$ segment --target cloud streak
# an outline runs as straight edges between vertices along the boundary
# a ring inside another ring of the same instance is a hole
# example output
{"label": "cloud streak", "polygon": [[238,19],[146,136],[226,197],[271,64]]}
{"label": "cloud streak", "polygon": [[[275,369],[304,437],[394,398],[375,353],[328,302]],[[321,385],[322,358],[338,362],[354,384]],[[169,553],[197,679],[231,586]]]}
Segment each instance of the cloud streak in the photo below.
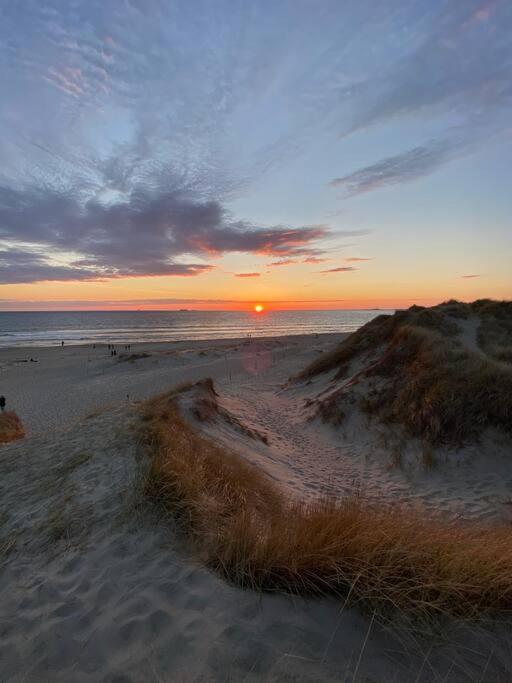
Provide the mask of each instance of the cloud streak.
{"label": "cloud streak", "polygon": [[343,196],[350,197],[389,186],[411,182],[428,175],[437,170],[447,163],[468,154],[475,149],[475,145],[472,141],[465,139],[445,139],[441,140],[434,140],[426,144],[386,158],[344,176],[331,180],[329,185],[342,190]]}
{"label": "cloud streak", "polygon": [[358,270],[357,268],[350,266],[346,266],[342,267],[337,267],[330,269],[319,271],[319,273],[324,274],[332,273],[349,272],[353,271]]}

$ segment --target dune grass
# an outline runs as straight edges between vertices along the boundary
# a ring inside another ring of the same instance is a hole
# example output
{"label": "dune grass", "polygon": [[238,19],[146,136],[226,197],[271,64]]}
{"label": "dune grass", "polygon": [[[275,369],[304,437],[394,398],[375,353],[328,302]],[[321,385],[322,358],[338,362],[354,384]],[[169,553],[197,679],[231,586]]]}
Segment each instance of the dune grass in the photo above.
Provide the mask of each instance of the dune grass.
{"label": "dune grass", "polygon": [[22,422],[21,421],[17,414],[11,411],[10,411],[0,413],[0,444],[4,444],[23,438],[25,434]]}
{"label": "dune grass", "polygon": [[[343,421],[347,402],[357,400],[362,409],[388,423],[399,423],[405,426],[409,434],[436,446],[442,443],[458,445],[475,438],[488,426],[512,432],[512,366],[508,361],[512,354],[512,303],[482,300],[469,304],[451,301],[430,309],[414,307],[391,316],[379,316],[352,334],[331,352],[315,360],[295,379],[304,380],[329,371],[333,373],[332,382],[340,381],[326,398],[317,400],[317,413],[326,421],[336,425]],[[479,320],[477,339],[480,349],[465,348],[456,321],[477,315]],[[374,380],[371,390],[363,382],[370,378]],[[349,366],[357,360],[356,372]]]}
{"label": "dune grass", "polygon": [[512,368],[483,356],[466,351],[451,340],[446,340],[436,333],[419,328],[404,326],[396,333],[384,353],[366,372],[367,376],[378,376],[384,379],[379,390],[365,402],[367,411],[377,413],[380,418],[388,422],[399,422],[405,425],[411,433],[433,444],[448,443],[460,444],[476,436],[486,427],[495,427],[512,432]]}
{"label": "dune grass", "polygon": [[495,528],[429,519],[419,511],[367,502],[359,494],[338,502],[326,500],[310,503],[289,501],[265,474],[236,454],[199,435],[181,416],[176,391],[148,401],[143,408],[141,434],[151,456],[146,493],[179,521],[206,564],[237,585],[259,590],[318,595],[333,594],[384,612],[395,609],[421,617],[450,614],[470,618],[497,612],[509,613],[512,609],[512,548],[510,528]]}
{"label": "dune grass", "polygon": [[412,325],[429,330],[435,330],[449,337],[455,335],[458,331],[457,325],[439,310],[414,306],[405,311],[399,311],[392,315],[381,314],[354,332],[333,350],[323,354],[305,368],[295,379],[305,380],[326,372],[337,370],[334,379],[340,378],[345,374],[348,364],[355,356],[367,353],[390,340],[397,330],[404,325]]}

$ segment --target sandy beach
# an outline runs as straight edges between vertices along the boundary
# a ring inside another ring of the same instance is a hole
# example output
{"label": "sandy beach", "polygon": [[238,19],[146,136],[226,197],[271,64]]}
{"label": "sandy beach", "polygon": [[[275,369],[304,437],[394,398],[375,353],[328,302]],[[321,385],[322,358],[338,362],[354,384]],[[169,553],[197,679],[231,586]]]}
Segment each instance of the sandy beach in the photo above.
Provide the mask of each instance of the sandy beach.
{"label": "sandy beach", "polygon": [[222,417],[195,427],[206,435],[229,446],[262,469],[291,497],[341,496],[359,486],[368,496],[384,497],[454,516],[482,519],[503,518],[512,482],[505,451],[493,455],[492,467],[483,465],[484,456],[476,448],[458,452],[455,464],[448,452],[446,466],[426,473],[419,465],[405,470],[390,467],[384,442],[379,451],[374,429],[362,424],[343,438],[330,427],[308,419],[305,399],[315,386],[298,387],[287,380],[340,340],[342,335],[134,345],[128,352],[118,346],[115,358],[105,346],[0,350],[2,391],[25,425],[27,438],[2,447],[0,462],[1,502],[1,628],[0,677],[7,681],[179,681],[270,680],[317,681],[510,680],[510,656],[499,630],[455,623],[439,638],[421,637],[356,607],[346,608],[338,601],[257,594],[230,586],[198,563],[188,546],[145,501],[142,489],[146,460],[139,448],[135,431],[140,401],[182,383],[213,377]]}
{"label": "sandy beach", "polygon": [[0,348],[0,369],[2,380],[2,391],[8,402],[8,408],[17,411],[30,434],[37,434],[69,425],[70,421],[82,418],[96,410],[142,400],[179,383],[193,381],[209,376],[225,385],[256,384],[265,376],[277,384],[283,383],[294,369],[305,365],[310,359],[341,339],[343,335],[321,335],[282,337],[277,338],[220,340],[131,344],[128,352],[121,343],[115,346],[116,356],[112,357],[107,345],[80,345],[44,348]]}

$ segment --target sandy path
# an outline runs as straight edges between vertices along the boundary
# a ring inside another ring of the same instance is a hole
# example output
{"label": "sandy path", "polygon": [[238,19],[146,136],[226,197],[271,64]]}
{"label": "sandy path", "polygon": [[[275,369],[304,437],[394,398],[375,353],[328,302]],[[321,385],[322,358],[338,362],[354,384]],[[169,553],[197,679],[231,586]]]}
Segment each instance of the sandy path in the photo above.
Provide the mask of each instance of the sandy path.
{"label": "sandy path", "polygon": [[215,440],[222,439],[227,447],[234,448],[255,464],[261,467],[292,494],[305,499],[324,495],[339,497],[359,491],[369,498],[420,507],[434,514],[482,520],[512,521],[512,470],[510,466],[510,442],[497,434],[459,450],[438,449],[438,465],[427,471],[424,466],[422,444],[413,441],[403,446],[407,452],[401,465],[393,465],[388,430],[384,426],[373,423],[359,413],[346,425],[337,429],[321,423],[319,419],[311,421],[304,401],[307,396],[301,387],[283,388],[283,382],[273,382],[263,376],[258,381],[219,385],[221,404],[243,423],[268,437],[268,446],[255,440],[219,421],[211,425],[196,425]]}

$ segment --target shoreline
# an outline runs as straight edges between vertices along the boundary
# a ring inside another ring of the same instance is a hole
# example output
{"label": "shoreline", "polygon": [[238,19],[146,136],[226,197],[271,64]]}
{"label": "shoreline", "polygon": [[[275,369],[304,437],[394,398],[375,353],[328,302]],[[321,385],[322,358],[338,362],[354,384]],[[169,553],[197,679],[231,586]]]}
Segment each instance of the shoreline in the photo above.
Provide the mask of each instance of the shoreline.
{"label": "shoreline", "polygon": [[[82,341],[74,342],[65,340],[64,348],[60,342],[51,344],[15,345],[0,345],[0,363],[2,354],[8,352],[42,350],[40,351],[70,349],[82,349],[91,348],[94,344],[97,348],[107,348],[110,343],[117,347],[122,347],[129,344],[133,347],[148,346],[158,347],[167,345],[182,344],[190,345],[204,343],[239,343],[258,340],[283,340],[345,336],[352,333],[342,331],[338,332],[303,333],[276,335],[253,335],[226,337],[184,338],[153,341],[110,341],[88,342]],[[122,353],[125,349],[120,349]]]}

